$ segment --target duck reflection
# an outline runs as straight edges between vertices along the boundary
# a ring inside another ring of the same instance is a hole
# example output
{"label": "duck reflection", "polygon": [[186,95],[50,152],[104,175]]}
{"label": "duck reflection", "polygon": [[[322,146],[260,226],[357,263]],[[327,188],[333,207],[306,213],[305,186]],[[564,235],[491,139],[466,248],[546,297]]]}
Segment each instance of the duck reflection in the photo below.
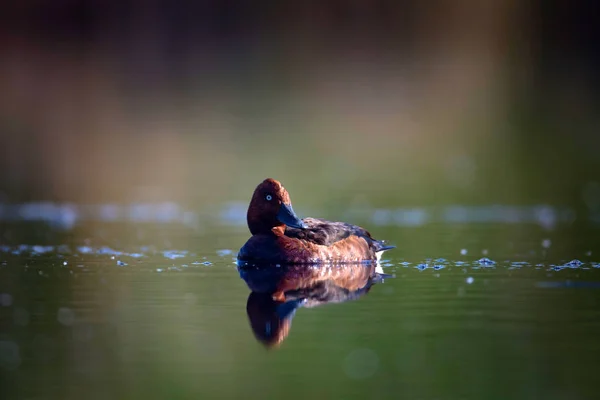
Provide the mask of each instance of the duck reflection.
{"label": "duck reflection", "polygon": [[254,336],[268,348],[279,346],[288,335],[291,327],[291,323],[296,311],[300,307],[310,308],[329,303],[339,303],[357,299],[369,292],[372,286],[390,275],[383,274],[380,264],[300,265],[250,265],[239,263],[238,268],[240,276],[247,284],[251,291],[247,301],[247,313]]}

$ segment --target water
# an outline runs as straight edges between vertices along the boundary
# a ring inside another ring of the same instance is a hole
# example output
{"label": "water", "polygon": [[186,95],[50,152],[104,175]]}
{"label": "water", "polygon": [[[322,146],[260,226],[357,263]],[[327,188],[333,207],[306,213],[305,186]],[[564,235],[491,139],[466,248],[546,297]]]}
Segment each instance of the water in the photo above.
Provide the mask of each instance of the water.
{"label": "water", "polygon": [[289,331],[278,346],[266,347],[253,330],[250,317],[267,315],[269,300],[252,295],[235,262],[235,254],[249,235],[243,227],[219,225],[199,232],[175,225],[96,225],[73,233],[15,224],[0,252],[0,385],[4,399],[146,398],[310,398],[505,399],[509,398],[588,399],[596,395],[596,372],[600,364],[600,250],[596,228],[576,229],[562,226],[551,231],[531,224],[435,224],[418,227],[368,226],[374,235],[399,246],[385,255],[381,265],[386,276],[369,282],[369,291],[328,297],[336,302],[298,302],[283,312],[290,322]]}

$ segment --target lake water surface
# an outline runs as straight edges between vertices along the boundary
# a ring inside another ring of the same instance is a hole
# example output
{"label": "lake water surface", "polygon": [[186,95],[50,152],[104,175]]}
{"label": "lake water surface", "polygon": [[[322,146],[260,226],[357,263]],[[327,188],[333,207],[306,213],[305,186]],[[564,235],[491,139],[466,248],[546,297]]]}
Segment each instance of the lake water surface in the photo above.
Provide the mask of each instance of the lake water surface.
{"label": "lake water surface", "polygon": [[369,227],[374,236],[399,246],[385,255],[381,265],[386,276],[369,282],[369,290],[358,292],[347,301],[307,307],[300,301],[283,312],[291,324],[278,346],[266,347],[253,330],[249,316],[265,311],[269,302],[249,301],[250,291],[235,262],[236,252],[248,237],[246,229],[222,226],[195,232],[170,225],[145,229],[120,227],[90,229],[87,233],[27,235],[28,227],[13,232],[0,251],[0,383],[4,399],[74,399],[293,398],[522,399],[589,399],[597,395],[600,360],[600,249],[597,231],[561,227],[551,230],[527,224],[434,224],[417,227]]}

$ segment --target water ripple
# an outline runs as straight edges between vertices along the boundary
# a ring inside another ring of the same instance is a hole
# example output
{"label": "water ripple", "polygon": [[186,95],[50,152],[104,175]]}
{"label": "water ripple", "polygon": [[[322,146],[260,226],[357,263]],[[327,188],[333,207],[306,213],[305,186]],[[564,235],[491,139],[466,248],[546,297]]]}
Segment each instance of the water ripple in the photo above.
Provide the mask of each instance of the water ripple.
{"label": "water ripple", "polygon": [[[117,222],[171,224],[175,223],[197,230],[203,221],[210,221],[233,226],[242,226],[246,224],[247,202],[235,201],[224,204],[218,212],[202,215],[197,211],[187,209],[172,201],[154,203],[140,202],[123,205],[112,204],[78,205],[69,203],[35,202],[19,204],[1,204],[0,221],[39,221],[48,223],[52,227],[65,230],[71,230],[79,224],[87,222]],[[378,226],[422,226],[432,223],[461,224],[467,223],[534,224],[550,230],[561,223],[570,223],[575,218],[580,218],[572,208],[551,206],[543,204],[528,206],[520,206],[492,204],[479,206],[453,205],[442,207],[402,207],[385,209],[361,206],[360,213],[367,216],[370,222]],[[600,223],[597,217],[591,215],[587,218],[594,224]],[[542,246],[548,248],[551,242],[544,240]],[[354,211],[348,210],[350,214]]]}
{"label": "water ripple", "polygon": [[[235,252],[230,249],[220,249],[201,257],[188,250],[175,249],[157,250],[152,246],[140,246],[129,251],[119,250],[106,246],[95,247],[87,245],[70,247],[66,246],[28,245],[23,244],[14,246],[0,245],[0,254],[29,258],[35,261],[37,257],[46,257],[50,256],[58,258],[60,262],[51,264],[69,270],[80,271],[87,268],[87,261],[101,262],[103,258],[112,261],[108,264],[120,267],[126,267],[132,264],[156,263],[157,257],[180,263],[161,268],[159,272],[171,270],[172,268],[207,267],[213,266],[217,263],[236,261]],[[424,259],[400,260],[386,260],[381,265],[386,268],[403,267],[419,270],[448,271],[458,269],[464,272],[471,270],[502,269],[513,271],[529,269],[544,269],[548,271],[557,272],[565,270],[587,270],[600,268],[600,263],[596,261],[582,261],[575,258],[568,260],[557,260],[560,262],[534,263],[523,259],[498,261],[485,257],[474,260],[451,260],[441,257],[428,257]],[[8,266],[8,259],[0,259],[0,267]]]}

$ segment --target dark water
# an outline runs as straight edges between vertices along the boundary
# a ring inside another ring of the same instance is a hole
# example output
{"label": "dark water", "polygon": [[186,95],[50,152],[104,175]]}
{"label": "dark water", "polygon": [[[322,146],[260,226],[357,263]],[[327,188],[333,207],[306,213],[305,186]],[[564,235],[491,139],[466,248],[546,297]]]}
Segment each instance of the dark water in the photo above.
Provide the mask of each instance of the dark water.
{"label": "dark water", "polygon": [[[353,291],[331,287],[295,292],[295,302],[280,313],[292,322],[280,345],[267,349],[252,330],[249,315],[264,328],[273,315],[272,300],[255,297],[248,306],[250,291],[235,263],[235,254],[248,236],[244,229],[220,227],[199,233],[166,227],[133,236],[121,230],[97,231],[81,241],[82,234],[25,239],[17,234],[0,251],[0,384],[3,399],[301,398],[515,399],[594,399],[599,387],[596,376],[600,361],[600,251],[598,231],[557,228],[551,231],[525,224],[501,225],[458,224],[409,228],[373,227],[372,233],[399,246],[385,255],[381,266],[388,277],[364,280]],[[308,303],[302,296],[322,299]]]}

